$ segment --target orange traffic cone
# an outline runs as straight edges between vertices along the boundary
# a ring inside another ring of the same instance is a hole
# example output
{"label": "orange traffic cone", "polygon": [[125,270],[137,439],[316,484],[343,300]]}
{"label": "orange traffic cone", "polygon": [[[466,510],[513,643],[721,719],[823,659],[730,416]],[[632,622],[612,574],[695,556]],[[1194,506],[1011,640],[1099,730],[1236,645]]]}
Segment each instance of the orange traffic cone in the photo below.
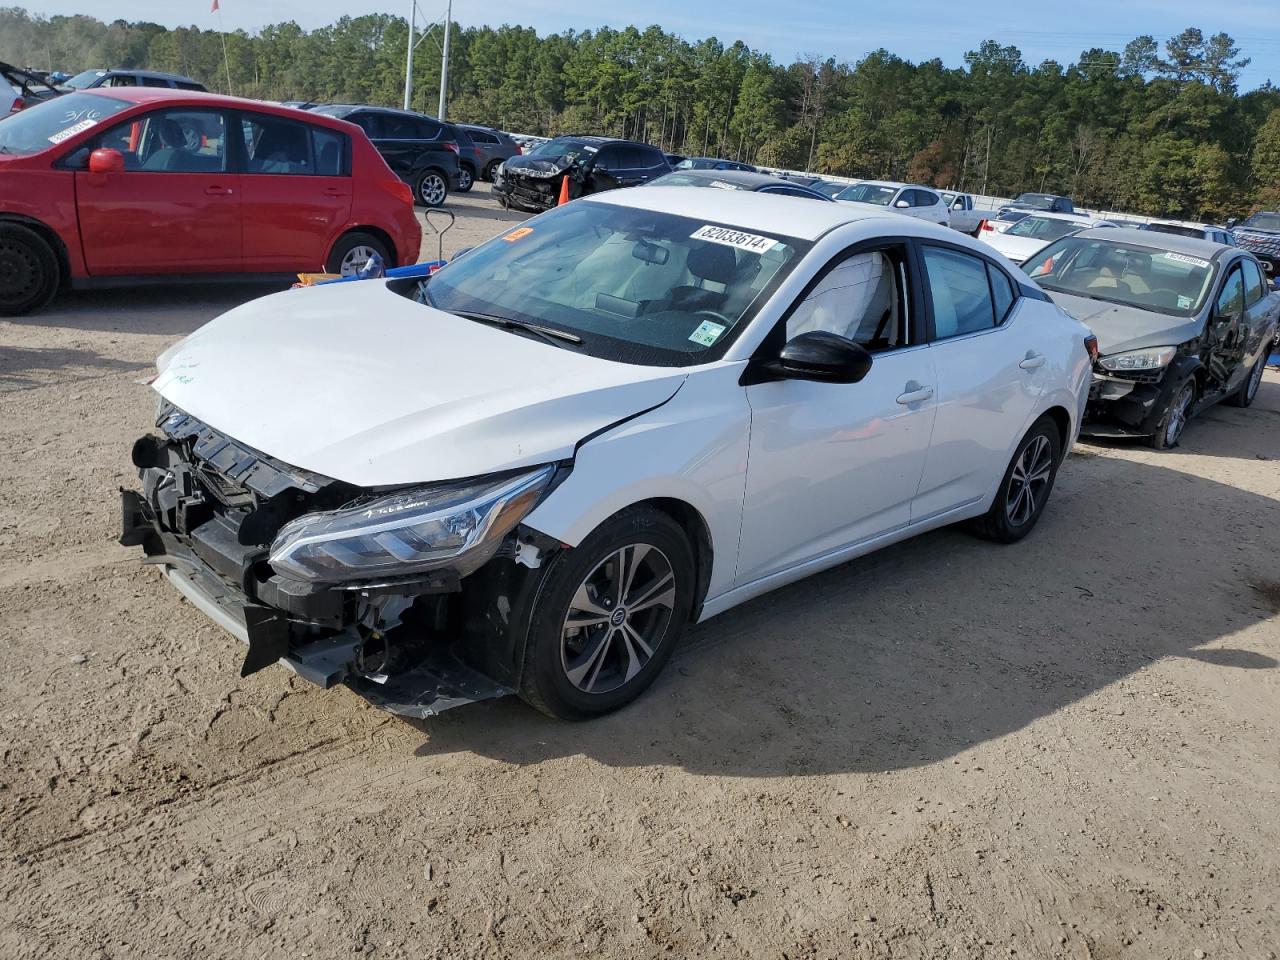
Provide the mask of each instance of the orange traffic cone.
{"label": "orange traffic cone", "polygon": [[569,193],[569,175],[566,173],[562,178],[561,186],[558,199],[557,206],[563,205],[569,202],[570,198]]}

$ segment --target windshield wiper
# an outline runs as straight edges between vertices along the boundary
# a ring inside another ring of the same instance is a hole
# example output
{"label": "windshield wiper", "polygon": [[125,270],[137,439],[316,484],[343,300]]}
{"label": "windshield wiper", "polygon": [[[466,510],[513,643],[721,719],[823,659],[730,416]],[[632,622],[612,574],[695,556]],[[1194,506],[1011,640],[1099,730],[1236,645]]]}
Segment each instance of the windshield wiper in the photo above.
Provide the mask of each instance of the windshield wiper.
{"label": "windshield wiper", "polygon": [[582,337],[552,327],[502,316],[466,311],[449,311],[458,316],[504,329],[515,329],[529,332],[558,347],[564,343],[582,345]]}

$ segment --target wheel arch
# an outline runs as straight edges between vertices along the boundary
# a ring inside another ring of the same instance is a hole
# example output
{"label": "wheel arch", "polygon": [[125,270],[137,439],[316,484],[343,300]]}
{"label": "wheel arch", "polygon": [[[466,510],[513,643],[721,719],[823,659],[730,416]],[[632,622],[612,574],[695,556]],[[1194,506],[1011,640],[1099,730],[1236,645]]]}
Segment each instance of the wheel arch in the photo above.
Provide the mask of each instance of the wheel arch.
{"label": "wheel arch", "polygon": [[345,238],[354,233],[366,233],[381,241],[390,252],[392,258],[397,262],[385,264],[388,268],[400,266],[401,253],[390,235],[383,229],[377,226],[368,224],[349,224],[335,237],[326,254],[326,262],[332,255],[334,250]]}
{"label": "wheel arch", "polygon": [[1055,404],[1044,411],[1040,416],[1050,418],[1058,430],[1060,442],[1060,451],[1059,456],[1060,460],[1064,458],[1070,446],[1073,426],[1071,414],[1062,404]]}
{"label": "wheel arch", "polygon": [[687,501],[672,497],[656,497],[638,502],[632,506],[649,506],[669,516],[685,531],[694,555],[695,575],[695,593],[691,611],[691,622],[696,623],[700,617],[702,608],[709,587],[714,556],[710,527],[700,511]]}

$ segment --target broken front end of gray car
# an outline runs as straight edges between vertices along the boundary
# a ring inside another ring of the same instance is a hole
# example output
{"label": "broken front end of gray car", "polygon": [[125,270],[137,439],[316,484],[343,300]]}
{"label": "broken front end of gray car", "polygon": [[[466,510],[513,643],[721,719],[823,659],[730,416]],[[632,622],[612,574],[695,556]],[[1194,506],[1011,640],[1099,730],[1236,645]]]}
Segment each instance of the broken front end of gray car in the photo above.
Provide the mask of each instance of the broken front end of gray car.
{"label": "broken front end of gray car", "polygon": [[513,692],[518,683],[530,607],[540,579],[542,560],[560,546],[519,522],[563,477],[569,467],[552,465],[462,482],[393,489],[363,489],[281,463],[239,443],[167,403],[158,414],[158,432],[139,439],[132,450],[143,491],[122,490],[122,545],[143,547],[146,563],[155,565],[191,603],[247,646],[242,677],[278,662],[324,689],[344,683],[381,708],[412,717],[428,717],[454,706]]}

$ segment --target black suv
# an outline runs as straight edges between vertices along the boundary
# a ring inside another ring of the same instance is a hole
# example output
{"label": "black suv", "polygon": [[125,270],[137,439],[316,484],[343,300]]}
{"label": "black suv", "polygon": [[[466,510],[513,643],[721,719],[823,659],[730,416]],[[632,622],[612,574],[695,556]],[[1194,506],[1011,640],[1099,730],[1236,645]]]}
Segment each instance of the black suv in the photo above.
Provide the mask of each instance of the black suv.
{"label": "black suv", "polygon": [[359,105],[329,105],[312,107],[312,112],[344,119],[361,127],[395,174],[412,187],[416,202],[432,208],[442,206],[450,191],[459,188],[459,147],[451,127],[436,120],[410,111]]}
{"label": "black suv", "polygon": [[568,177],[570,198],[622,187],[637,186],[670,172],[671,168],[664,154],[655,147],[639,142],[600,137],[564,136],[548,141],[527,154],[509,158],[498,169],[493,188],[501,204],[530,212],[540,212],[557,205],[562,183]]}

